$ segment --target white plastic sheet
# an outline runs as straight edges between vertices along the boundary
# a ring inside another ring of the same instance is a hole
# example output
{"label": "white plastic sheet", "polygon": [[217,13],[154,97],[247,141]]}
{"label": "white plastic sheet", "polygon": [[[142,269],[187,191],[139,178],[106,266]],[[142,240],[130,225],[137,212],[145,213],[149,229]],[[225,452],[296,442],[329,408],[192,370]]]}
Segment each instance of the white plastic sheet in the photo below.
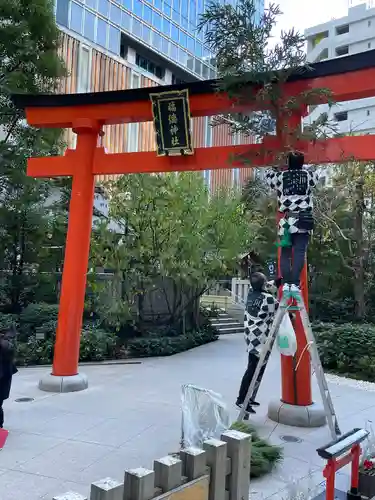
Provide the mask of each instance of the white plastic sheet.
{"label": "white plastic sheet", "polygon": [[277,345],[279,352],[285,356],[294,356],[297,350],[297,342],[295,332],[290,318],[288,313],[286,313],[283,318],[277,336]]}
{"label": "white plastic sheet", "polygon": [[363,444],[362,448],[361,465],[363,465],[364,461],[367,460],[374,459],[375,457],[375,434],[373,426],[372,421],[367,421],[366,424],[365,428],[369,433],[368,437],[367,438]]}
{"label": "white plastic sheet", "polygon": [[181,444],[182,448],[191,447],[202,447],[204,441],[211,438],[215,438],[219,439],[222,433],[230,427],[230,416],[225,404],[221,395],[209,390],[205,389],[189,384],[182,386],[182,393],[181,397],[182,407],[182,433]]}

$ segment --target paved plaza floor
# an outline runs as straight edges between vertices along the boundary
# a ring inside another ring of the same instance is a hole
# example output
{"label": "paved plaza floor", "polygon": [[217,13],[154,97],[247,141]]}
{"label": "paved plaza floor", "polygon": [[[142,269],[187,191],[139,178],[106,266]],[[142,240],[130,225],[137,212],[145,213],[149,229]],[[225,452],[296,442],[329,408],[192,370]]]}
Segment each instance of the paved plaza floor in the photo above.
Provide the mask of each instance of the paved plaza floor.
{"label": "paved plaza floor", "polygon": [[[140,364],[128,364],[85,366],[81,368],[89,377],[90,388],[84,392],[65,394],[49,394],[37,390],[37,382],[47,368],[23,368],[15,377],[11,399],[5,403],[6,425],[10,432],[6,445],[0,453],[0,500],[51,500],[54,496],[70,490],[88,494],[90,482],[110,476],[123,481],[124,469],[141,466],[151,467],[153,460],[179,450],[180,428],[180,384],[190,383],[220,392],[228,403],[235,419],[236,413],[233,403],[246,362],[246,355],[242,335],[221,336],[217,342],[168,358],[144,359]],[[322,463],[315,450],[330,440],[328,429],[302,429],[277,425],[266,418],[268,399],[278,397],[280,389],[279,357],[276,352],[271,359],[258,398],[261,404],[253,421],[262,436],[284,446],[284,460],[273,473],[260,480],[252,481],[250,496],[251,500],[288,498],[288,483],[305,478],[298,483],[313,486],[322,482]],[[347,431],[375,417],[375,392],[372,385],[358,388],[356,383],[330,376],[330,387],[343,431]],[[348,487],[349,477],[345,470],[338,478],[338,485],[342,490]],[[298,443],[284,443],[281,438],[285,435],[301,438]],[[34,398],[33,402],[15,402],[22,397]]]}

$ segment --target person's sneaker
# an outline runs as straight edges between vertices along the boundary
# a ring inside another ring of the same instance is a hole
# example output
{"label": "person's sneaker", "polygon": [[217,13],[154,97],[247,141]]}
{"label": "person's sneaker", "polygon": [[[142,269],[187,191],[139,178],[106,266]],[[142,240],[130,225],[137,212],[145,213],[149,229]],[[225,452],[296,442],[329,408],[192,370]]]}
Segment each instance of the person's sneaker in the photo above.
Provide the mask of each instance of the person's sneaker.
{"label": "person's sneaker", "polygon": [[287,298],[290,294],[290,291],[291,285],[287,283],[286,283],[282,286],[282,291],[284,297],[284,294]]}
{"label": "person's sneaker", "polygon": [[301,300],[301,291],[299,287],[297,285],[293,284],[290,287],[290,296],[296,299],[297,300]]}
{"label": "person's sneaker", "polygon": [[[250,401],[247,407],[246,412],[247,413],[254,414],[256,413],[254,409],[252,408],[252,404]],[[237,400],[236,404],[237,408],[242,409],[243,409],[243,403],[242,403]],[[258,406],[260,405],[256,403],[253,405]]]}
{"label": "person's sneaker", "polygon": [[252,406],[259,407],[260,405],[260,403],[256,401],[252,400],[250,400],[251,407]]}
{"label": "person's sneaker", "polygon": [[251,414],[256,414],[255,410],[252,408],[251,403],[249,403],[246,409],[246,413]]}

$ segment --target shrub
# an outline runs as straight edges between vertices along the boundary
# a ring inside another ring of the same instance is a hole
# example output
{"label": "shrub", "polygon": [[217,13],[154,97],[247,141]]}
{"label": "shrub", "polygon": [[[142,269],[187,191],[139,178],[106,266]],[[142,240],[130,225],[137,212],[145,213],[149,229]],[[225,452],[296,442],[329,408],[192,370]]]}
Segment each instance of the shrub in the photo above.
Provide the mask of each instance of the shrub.
{"label": "shrub", "polygon": [[117,337],[115,333],[106,331],[99,328],[85,326],[81,334],[80,353],[80,361],[102,361],[108,359],[112,359],[116,357],[116,353]]}
{"label": "shrub", "polygon": [[250,477],[253,478],[258,478],[270,472],[282,458],[282,447],[272,445],[268,442],[258,436],[256,429],[244,422],[236,422],[232,424],[231,429],[233,429],[245,433],[251,434],[252,438]]}
{"label": "shrub", "polygon": [[[98,328],[95,325],[90,327],[85,326],[81,334],[80,353],[80,362],[95,361],[103,361],[107,359],[112,359],[116,357],[116,350],[117,336],[112,332],[107,332]],[[55,339],[54,334],[49,337],[44,339],[38,339],[34,336],[30,336],[26,341],[19,341],[17,344],[17,364],[25,366],[32,365],[51,364],[53,359],[53,351]]]}
{"label": "shrub", "polygon": [[354,300],[345,297],[343,300],[332,300],[320,295],[312,293],[310,297],[310,318],[314,321],[342,323],[353,321],[355,317],[355,307]]}
{"label": "shrub", "polygon": [[200,313],[203,318],[216,318],[218,317],[220,313],[220,309],[217,305],[213,304],[211,305],[201,305],[200,308]]}
{"label": "shrub", "polygon": [[36,340],[35,336],[30,336],[27,341],[21,342],[23,341],[17,342],[17,347],[16,362],[18,366],[41,365],[48,364],[52,363],[53,355],[54,338]]}
{"label": "shrub", "polygon": [[39,333],[44,333],[48,336],[54,335],[57,323],[58,311],[59,306],[55,304],[40,303],[36,304],[33,303],[28,305],[21,313],[19,317],[20,333],[20,340],[26,340],[30,336],[35,334],[38,328]]}
{"label": "shrub", "polygon": [[175,336],[156,337],[152,336],[139,338],[130,340],[127,344],[129,355],[133,357],[170,356],[207,343],[217,340],[218,336],[215,330],[208,326],[206,326],[198,331],[194,331]]}
{"label": "shrub", "polygon": [[319,324],[314,324],[313,328],[316,335],[318,348],[323,366],[327,369],[337,373],[347,374],[355,378],[374,381],[375,377],[375,325],[371,324],[359,324],[347,323],[343,324],[323,323]]}
{"label": "shrub", "polygon": [[18,316],[14,314],[8,314],[0,313],[0,332],[8,330],[13,324],[16,328],[18,328]]}

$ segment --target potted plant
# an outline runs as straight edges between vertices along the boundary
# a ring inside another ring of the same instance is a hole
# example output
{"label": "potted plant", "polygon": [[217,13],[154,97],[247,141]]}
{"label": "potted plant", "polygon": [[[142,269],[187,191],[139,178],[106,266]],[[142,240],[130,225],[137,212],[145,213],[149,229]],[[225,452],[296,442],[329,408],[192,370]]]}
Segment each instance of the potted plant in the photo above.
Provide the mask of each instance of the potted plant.
{"label": "potted plant", "polygon": [[366,497],[371,498],[375,496],[375,434],[372,427],[370,421],[366,426],[369,431],[369,435],[364,445],[363,452],[361,459],[359,474],[359,491],[361,495]]}

